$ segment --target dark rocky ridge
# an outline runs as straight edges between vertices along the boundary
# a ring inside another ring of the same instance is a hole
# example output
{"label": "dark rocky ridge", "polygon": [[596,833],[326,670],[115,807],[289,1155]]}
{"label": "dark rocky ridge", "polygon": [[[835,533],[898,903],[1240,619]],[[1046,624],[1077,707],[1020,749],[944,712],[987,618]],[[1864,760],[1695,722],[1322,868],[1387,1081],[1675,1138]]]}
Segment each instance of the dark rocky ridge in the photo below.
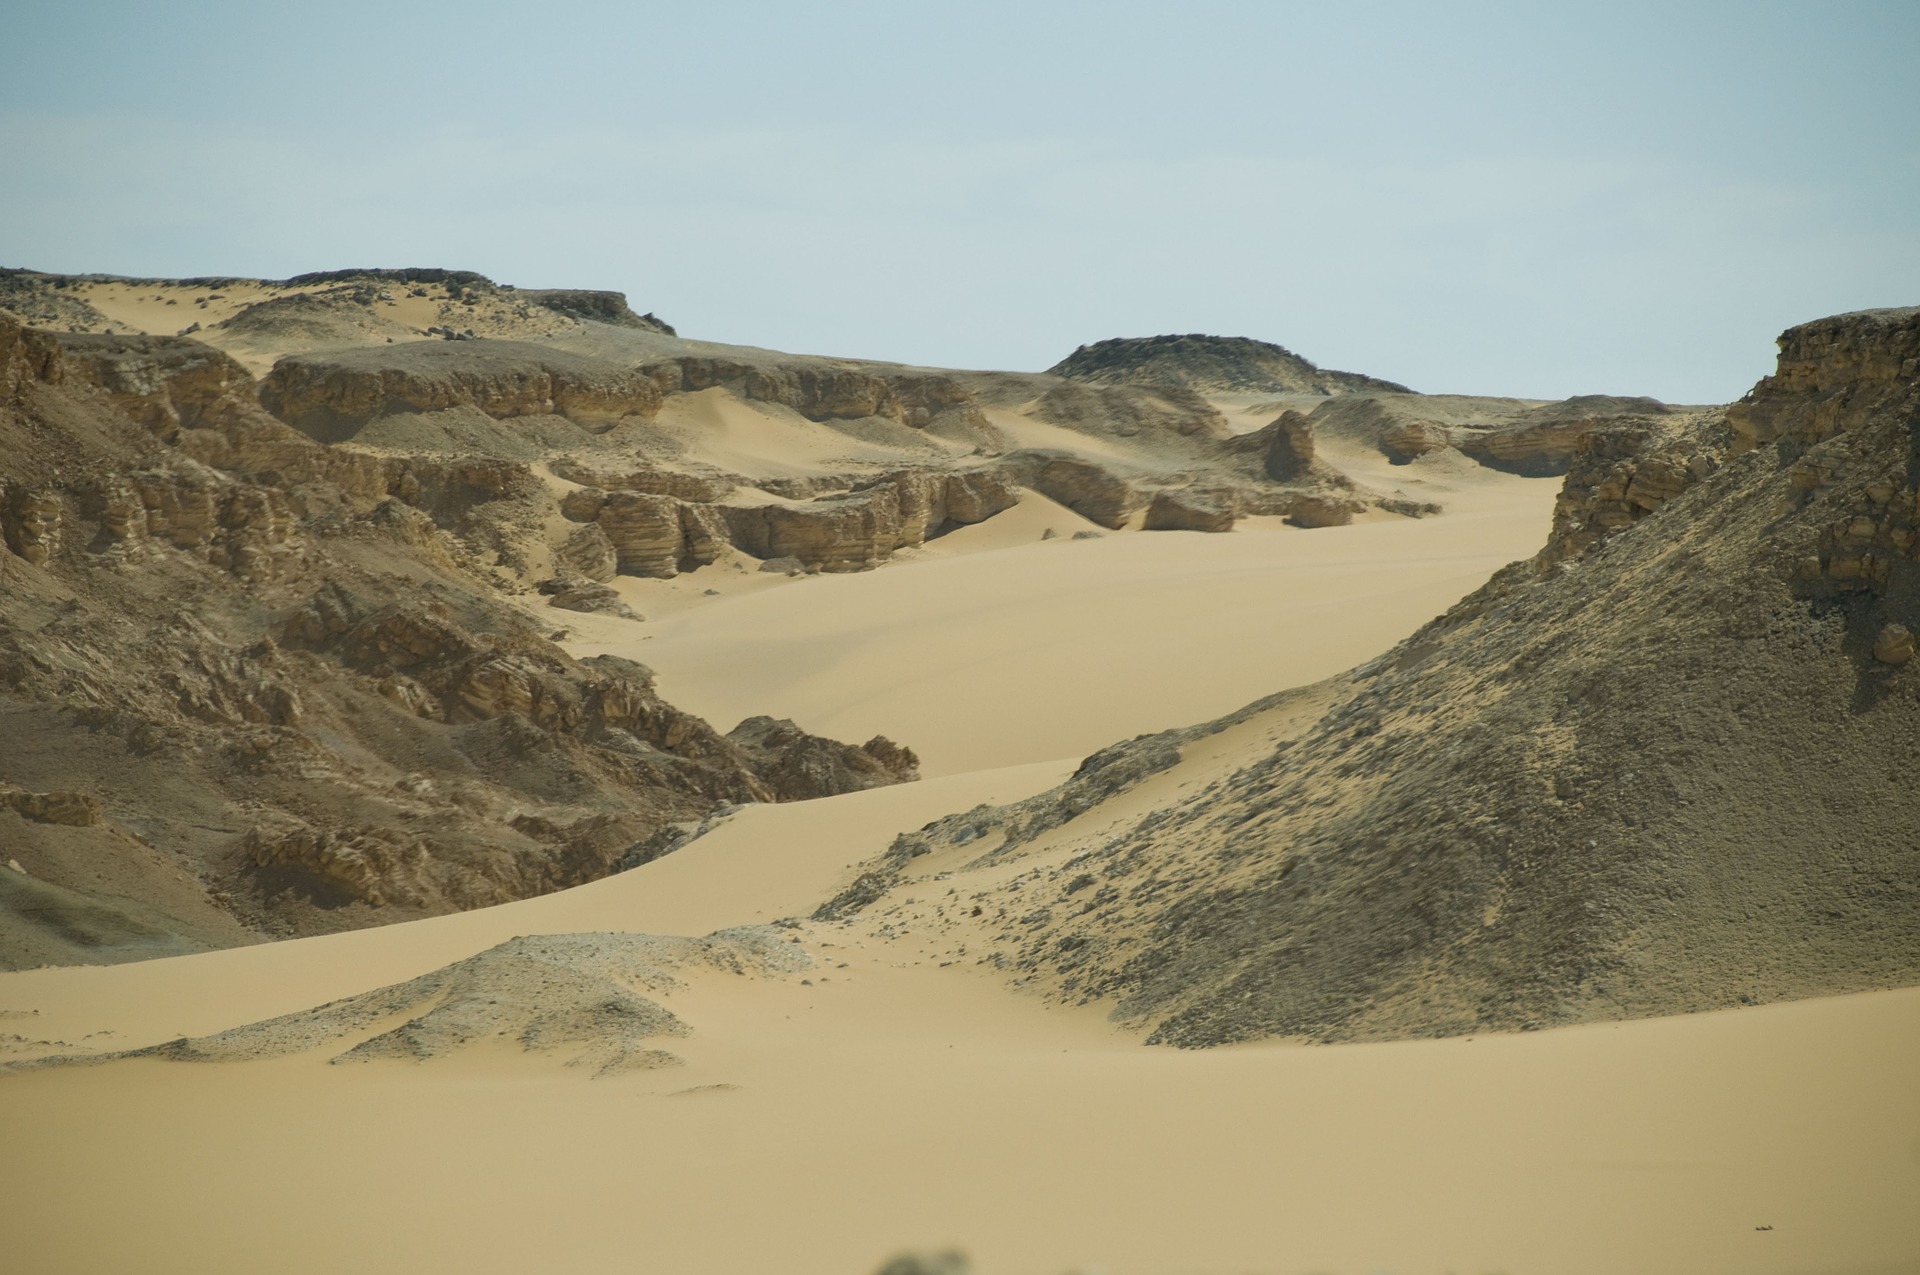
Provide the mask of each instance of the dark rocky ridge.
{"label": "dark rocky ridge", "polygon": [[1175,386],[1201,392],[1342,394],[1349,393],[1411,393],[1404,385],[1365,375],[1324,369],[1278,345],[1249,338],[1190,334],[1132,338],[1116,338],[1085,345],[1048,370],[1053,375],[1089,383]]}

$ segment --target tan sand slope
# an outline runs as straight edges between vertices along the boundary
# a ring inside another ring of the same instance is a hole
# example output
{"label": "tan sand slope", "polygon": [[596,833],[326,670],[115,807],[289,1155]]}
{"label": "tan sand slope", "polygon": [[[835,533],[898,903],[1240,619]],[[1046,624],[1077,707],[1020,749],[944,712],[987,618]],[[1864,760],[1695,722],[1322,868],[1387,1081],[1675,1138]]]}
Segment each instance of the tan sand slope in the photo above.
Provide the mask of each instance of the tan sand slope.
{"label": "tan sand slope", "polygon": [[[911,742],[929,775],[1087,753],[1114,740],[1223,713],[1271,691],[1316,681],[1371,657],[1539,543],[1557,484],[1480,471],[1471,487],[1455,482],[1448,515],[1423,521],[1395,518],[1306,531],[1256,522],[1227,537],[1175,532],[1067,540],[1078,519],[1007,515],[934,541],[920,558],[864,575],[813,577],[665,616],[642,632],[607,622],[578,624],[577,654],[613,653],[643,662],[658,673],[663,694],[725,728],[755,712],[792,718],[810,730],[853,739],[880,733]],[[697,574],[671,582],[638,582],[623,593],[644,615],[661,616],[650,597],[703,587]],[[1035,520],[1059,526],[1060,539],[1031,540]],[[993,552],[964,552],[975,536]]]}
{"label": "tan sand slope", "polygon": [[[1090,1011],[1053,1010],[1007,993],[989,972],[938,965],[832,927],[806,928],[817,969],[753,978],[714,972],[660,998],[693,1032],[670,1042],[686,1065],[597,1080],[509,1050],[430,1062],[326,1066],[327,1052],[269,1062],[210,1065],[148,1061],[0,1076],[0,1197],[9,1201],[9,1254],[35,1272],[148,1269],[162,1272],[612,1269],[863,1273],[896,1248],[960,1243],[986,1272],[1408,1271],[1674,1272],[1910,1271],[1920,1250],[1920,1097],[1903,1062],[1920,1049],[1920,993],[1900,992],[1531,1035],[1319,1049],[1261,1045],[1199,1054],[1143,1048]],[[631,927],[696,931],[826,890],[895,828],[972,798],[1004,798],[1051,781],[1055,767],[756,809],[668,859],[562,895],[408,925],[138,965],[0,975],[5,1030],[125,1046],[174,1031],[212,1029],[422,972],[514,933]]]}

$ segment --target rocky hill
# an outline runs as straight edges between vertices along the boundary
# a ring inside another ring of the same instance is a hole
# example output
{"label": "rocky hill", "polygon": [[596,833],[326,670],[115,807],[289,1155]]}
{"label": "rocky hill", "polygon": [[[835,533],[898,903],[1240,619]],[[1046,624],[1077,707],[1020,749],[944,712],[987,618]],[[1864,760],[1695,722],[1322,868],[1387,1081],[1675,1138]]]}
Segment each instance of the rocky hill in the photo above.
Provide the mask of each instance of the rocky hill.
{"label": "rocky hill", "polygon": [[605,875],[674,821],[695,821],[730,803],[809,798],[913,777],[913,754],[883,739],[859,748],[752,721],[731,737],[660,700],[644,667],[616,658],[573,659],[520,598],[537,596],[497,565],[501,546],[521,545],[515,495],[552,502],[522,467],[481,456],[398,455],[327,447],[266,413],[251,375],[225,354],[189,338],[50,333],[0,317],[0,838],[0,965],[122,959],[400,919],[529,896]]}
{"label": "rocky hill", "polygon": [[1203,393],[1213,392],[1334,395],[1356,393],[1412,393],[1405,386],[1365,375],[1324,369],[1278,345],[1249,338],[1190,334],[1110,339],[1083,346],[1048,370],[1053,375],[1095,385],[1171,386]]}
{"label": "rocky hill", "polygon": [[[1551,543],[1349,678],[1199,728],[1136,740],[1091,757],[1068,786],[1021,804],[957,815],[902,840],[820,912],[821,918],[935,937],[1064,999],[1107,1000],[1159,1042],[1193,1047],[1272,1036],[1335,1040],[1469,1033],[1698,1010],[1920,982],[1920,663],[1920,309],[1844,314],[1784,334],[1777,372],[1725,412],[1674,416],[1640,404],[1578,432]],[[947,873],[941,892],[915,885]]]}

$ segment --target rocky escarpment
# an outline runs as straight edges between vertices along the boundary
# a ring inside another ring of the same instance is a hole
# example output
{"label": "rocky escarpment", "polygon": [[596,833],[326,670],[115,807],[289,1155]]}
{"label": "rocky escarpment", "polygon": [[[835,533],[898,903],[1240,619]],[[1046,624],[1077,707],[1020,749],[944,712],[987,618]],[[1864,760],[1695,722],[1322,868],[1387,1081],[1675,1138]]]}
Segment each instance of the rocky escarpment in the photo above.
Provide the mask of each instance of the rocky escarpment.
{"label": "rocky escarpment", "polygon": [[[515,899],[602,876],[660,828],[742,802],[794,799],[912,778],[912,755],[881,739],[858,749],[786,730],[736,743],[660,699],[645,668],[610,658],[575,661],[502,595],[503,530],[524,516],[536,530],[551,497],[525,464],[473,457],[383,455],[321,445],[261,411],[244,368],[189,339],[56,335],[0,325],[0,788],[25,795],[0,805],[24,878],[9,883],[7,961],[101,960],[335,929]],[[86,821],[48,819],[68,810],[99,815]],[[573,546],[591,570],[596,545]]]}
{"label": "rocky escarpment", "polygon": [[1324,369],[1280,346],[1248,338],[1189,334],[1110,339],[1083,346],[1048,370],[1050,374],[1091,384],[1169,386],[1201,392],[1336,394],[1355,393],[1411,393],[1405,386],[1370,376]]}
{"label": "rocky escarpment", "polygon": [[1121,747],[1049,798],[944,820],[869,870],[880,874],[823,913],[830,920],[881,908],[897,932],[921,862],[937,864],[983,926],[966,953],[1065,999],[1108,1002],[1156,1042],[1196,1047],[1268,1036],[1356,1039],[1478,1032],[1714,1008],[1920,982],[1920,856],[1910,832],[1920,824],[1920,675],[1911,659],[1920,622],[1920,564],[1913,549],[1920,394],[1920,309],[1840,316],[1785,333],[1779,370],[1726,415],[1692,414],[1653,430],[1603,425],[1580,439],[1549,553],[1516,566],[1338,686],[1318,719],[1216,765],[1145,814],[1123,814],[1101,798],[1101,775],[1138,778],[1182,764],[1185,739],[1164,736]]}

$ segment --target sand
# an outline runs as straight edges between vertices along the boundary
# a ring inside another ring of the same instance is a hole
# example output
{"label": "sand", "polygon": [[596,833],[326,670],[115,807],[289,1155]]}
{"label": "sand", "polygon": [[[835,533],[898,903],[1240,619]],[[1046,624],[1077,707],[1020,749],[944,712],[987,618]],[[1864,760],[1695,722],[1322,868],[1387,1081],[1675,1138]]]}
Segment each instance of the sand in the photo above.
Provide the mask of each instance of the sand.
{"label": "sand", "polygon": [[[665,1001],[696,1030],[673,1044],[686,1066],[597,1081],[517,1053],[331,1068],[314,1057],[222,1066],[139,1061],[0,1078],[0,1196],[9,1202],[9,1253],[31,1271],[611,1270],[861,1272],[901,1247],[962,1244],[984,1271],[1640,1271],[1910,1271],[1920,1246],[1920,1098],[1909,1065],[1920,1045],[1920,990],[1546,1033],[1378,1046],[1259,1046],[1195,1053],[1142,1048],[1091,1010],[1060,1010],[1011,994],[987,971],[913,963],[913,953],[821,926],[806,933],[820,966],[810,979],[705,977]],[[608,926],[700,930],[744,901],[780,911],[883,843],[888,829],[977,794],[1002,796],[1058,774],[1045,767],[752,811],[670,859],[560,896],[406,926],[138,965],[6,975],[0,989],[13,1031],[119,1030],[114,1045],[229,1023],[408,974],[512,933]]]}
{"label": "sand", "polygon": [[[902,1247],[962,1246],[981,1272],[1446,1271],[1569,1272],[1884,1272],[1920,1270],[1920,989],[1512,1036],[1328,1048],[1272,1043],[1195,1053],[1143,1047],[1095,1007],[1050,1006],[929,943],[883,941],[868,922],[800,925],[814,970],[756,977],[703,973],[661,1000],[694,1030],[671,1044],[685,1065],[597,1080],[503,1045],[425,1062],[327,1066],[321,1053],[241,1065],[131,1061],[0,1075],[0,1176],[8,1268],[41,1272],[607,1271],[865,1273]],[[844,738],[881,731],[921,749],[929,779],[797,805],[746,807],[667,859],[563,894],[429,921],[161,961],[0,975],[0,1028],[11,1056],[123,1049],[226,1028],[416,976],[516,935],[606,930],[688,935],[807,914],[899,833],[950,812],[1041,792],[1113,738],[1206,718],[1281,687],[1308,684],[1367,659],[1541,539],[1554,484],[1418,464],[1383,475],[1451,506],[1434,520],[1381,519],[1343,528],[1036,538],[1062,511],[1033,503],[862,576],[753,579],[724,565],[668,583],[674,603],[649,625],[579,616],[577,650],[614,650],[653,665],[669,698],[726,726],[746,712],[774,712]],[[1150,804],[1231,759],[1227,738],[1127,796]]]}

